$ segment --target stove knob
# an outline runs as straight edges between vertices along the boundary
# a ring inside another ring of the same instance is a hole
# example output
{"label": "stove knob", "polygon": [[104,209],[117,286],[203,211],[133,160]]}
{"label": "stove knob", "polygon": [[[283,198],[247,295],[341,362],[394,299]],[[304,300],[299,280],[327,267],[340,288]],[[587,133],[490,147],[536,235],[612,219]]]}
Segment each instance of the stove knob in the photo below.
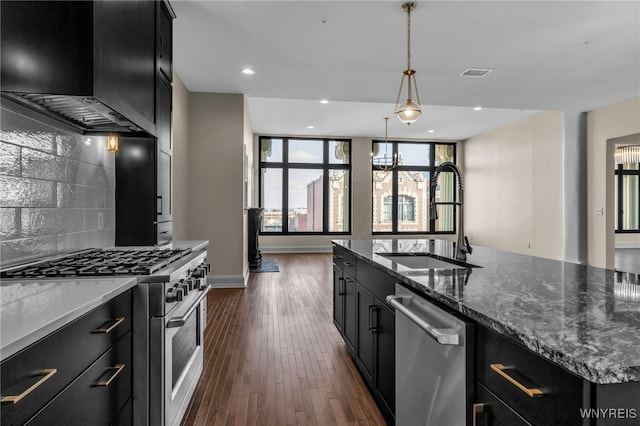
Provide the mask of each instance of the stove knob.
{"label": "stove knob", "polygon": [[184,292],[182,288],[178,288],[174,291],[176,292],[176,297],[177,301],[182,301],[184,297]]}
{"label": "stove knob", "polygon": [[197,279],[194,279],[194,290],[201,290],[202,286],[203,279],[199,278],[195,278]]}
{"label": "stove knob", "polygon": [[180,284],[180,288],[183,290],[184,296],[187,296],[189,292],[190,288],[189,289],[189,284],[185,282],[185,283]]}
{"label": "stove knob", "polygon": [[170,303],[177,302],[182,301],[183,297],[183,293],[182,289],[180,289],[173,287],[175,288],[169,288],[167,292],[166,302]]}
{"label": "stove knob", "polygon": [[186,283],[188,287],[189,291],[195,290],[194,289],[195,285],[194,280],[193,278],[188,278],[186,281]]}
{"label": "stove knob", "polygon": [[195,268],[192,275],[196,278],[200,278],[204,277],[205,273],[205,272],[201,266],[199,266]]}

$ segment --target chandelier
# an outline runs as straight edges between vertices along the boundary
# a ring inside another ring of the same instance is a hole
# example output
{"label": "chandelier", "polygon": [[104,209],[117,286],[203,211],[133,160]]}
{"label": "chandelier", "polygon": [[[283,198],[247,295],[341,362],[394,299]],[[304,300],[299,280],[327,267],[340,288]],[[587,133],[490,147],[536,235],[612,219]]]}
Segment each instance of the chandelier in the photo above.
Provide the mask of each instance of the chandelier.
{"label": "chandelier", "polygon": [[386,171],[394,169],[398,164],[398,154],[389,154],[389,148],[387,134],[388,136],[388,123],[389,117],[385,117],[385,135],[384,152],[383,156],[377,156],[378,152],[378,149],[375,149],[372,153],[372,161],[377,170],[381,170]]}
{"label": "chandelier", "polygon": [[[410,13],[416,6],[416,2],[407,2],[402,5],[402,9],[407,13],[407,68],[403,73],[396,101],[395,113],[398,117],[400,121],[408,125],[416,121],[421,116],[421,107],[415,77],[416,71],[411,68],[410,57],[411,35],[410,31],[411,27]],[[407,100],[401,104],[400,99],[406,78],[407,82]],[[415,92],[415,100],[412,93]]]}
{"label": "chandelier", "polygon": [[626,146],[621,146],[616,148],[614,154],[615,160],[617,164],[635,164],[640,163],[640,145],[628,145]]}

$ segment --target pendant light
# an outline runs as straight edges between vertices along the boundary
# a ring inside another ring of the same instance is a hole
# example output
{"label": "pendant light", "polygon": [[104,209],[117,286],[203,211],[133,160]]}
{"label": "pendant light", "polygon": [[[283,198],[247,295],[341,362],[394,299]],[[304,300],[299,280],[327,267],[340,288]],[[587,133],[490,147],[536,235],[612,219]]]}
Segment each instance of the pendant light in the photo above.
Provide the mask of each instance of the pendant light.
{"label": "pendant light", "polygon": [[[421,107],[415,77],[416,71],[411,68],[410,58],[411,50],[411,23],[410,16],[411,12],[416,6],[416,2],[407,2],[402,5],[402,9],[407,13],[407,68],[403,73],[399,90],[396,102],[395,113],[398,117],[400,121],[408,125],[416,121],[421,116]],[[407,82],[407,100],[401,104],[400,99],[406,78]],[[415,98],[413,95],[415,91]]]}
{"label": "pendant light", "polygon": [[397,154],[389,155],[388,134],[388,123],[389,117],[385,117],[385,131],[384,156],[376,156],[378,152],[372,152],[372,161],[377,170],[381,170],[386,171],[394,169],[398,164],[398,158]]}
{"label": "pendant light", "polygon": [[616,163],[621,164],[635,164],[640,163],[640,145],[628,145],[626,146],[621,146],[616,148],[614,154]]}

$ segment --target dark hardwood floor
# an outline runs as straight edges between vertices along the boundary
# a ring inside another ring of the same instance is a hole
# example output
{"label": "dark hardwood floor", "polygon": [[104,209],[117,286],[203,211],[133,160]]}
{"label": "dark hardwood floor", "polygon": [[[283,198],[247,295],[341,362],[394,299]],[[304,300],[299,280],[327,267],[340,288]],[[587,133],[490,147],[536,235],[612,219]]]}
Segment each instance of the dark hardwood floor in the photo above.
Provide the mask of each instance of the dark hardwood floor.
{"label": "dark hardwood floor", "polygon": [[204,371],[181,425],[325,425],[338,424],[385,425],[384,420],[357,371],[332,320],[332,277],[331,254],[294,254],[268,256],[278,260],[280,272],[251,274],[247,289],[213,289],[208,296],[208,316],[204,347]]}

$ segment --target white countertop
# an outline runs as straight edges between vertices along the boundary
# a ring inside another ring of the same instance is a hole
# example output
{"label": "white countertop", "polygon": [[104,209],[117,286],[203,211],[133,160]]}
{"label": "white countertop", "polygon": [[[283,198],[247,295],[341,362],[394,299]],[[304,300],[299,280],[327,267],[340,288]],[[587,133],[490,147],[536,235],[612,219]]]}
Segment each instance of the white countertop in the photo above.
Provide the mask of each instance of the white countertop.
{"label": "white countertop", "polygon": [[7,358],[88,312],[136,285],[136,277],[124,278],[71,278],[16,281],[10,280],[1,281],[0,289],[0,361]]}

